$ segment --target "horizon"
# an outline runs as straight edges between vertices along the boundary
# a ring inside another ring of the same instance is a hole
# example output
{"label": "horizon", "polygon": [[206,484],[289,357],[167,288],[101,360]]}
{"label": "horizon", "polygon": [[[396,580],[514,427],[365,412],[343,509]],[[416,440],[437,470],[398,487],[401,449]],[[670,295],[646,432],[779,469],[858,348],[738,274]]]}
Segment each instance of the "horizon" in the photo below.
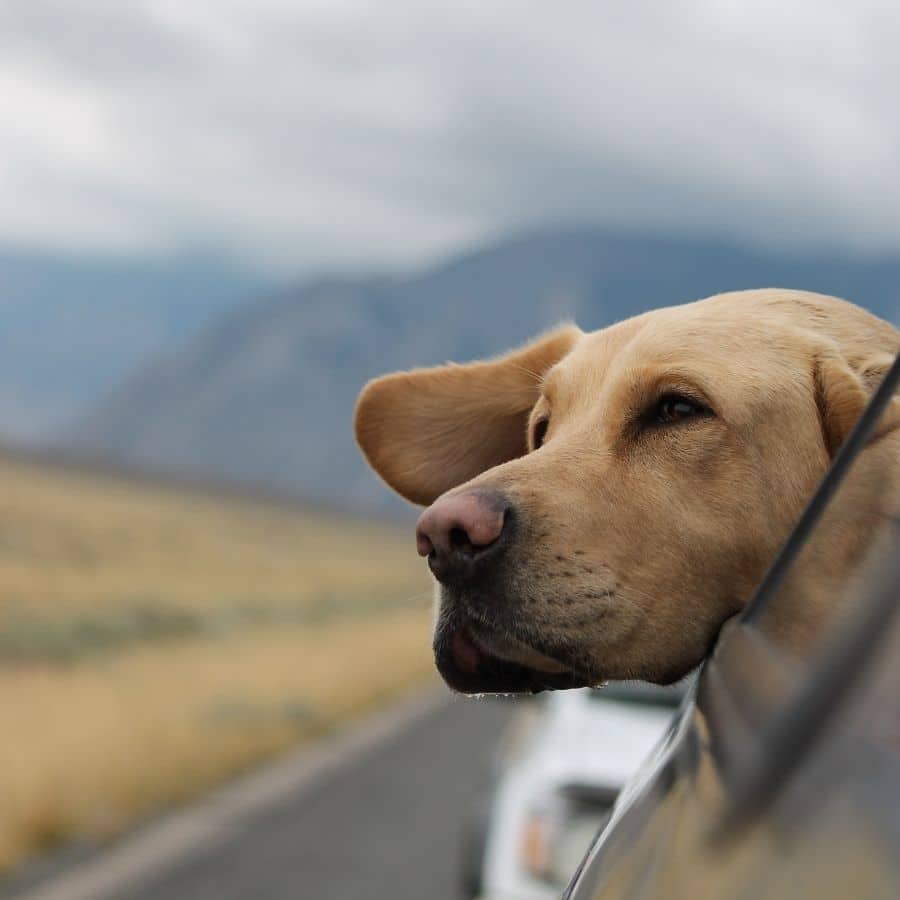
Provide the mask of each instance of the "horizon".
{"label": "horizon", "polygon": [[[470,266],[466,292],[489,297],[492,291],[531,293],[528,278],[544,279],[539,266],[530,277],[517,272],[527,260],[546,258],[556,281],[541,288],[559,294],[538,302],[554,304],[555,315],[578,319],[583,326],[596,327],[616,308],[626,317],[634,311],[636,284],[652,275],[639,269],[658,268],[675,276],[673,285],[651,278],[657,304],[688,302],[716,292],[766,286],[812,289],[870,303],[886,317],[896,320],[898,300],[889,288],[873,294],[872,279],[880,270],[900,267],[900,254],[835,248],[828,243],[806,248],[768,246],[722,234],[689,234],[657,228],[619,228],[585,220],[523,226],[478,242],[469,242],[414,266],[335,268],[278,277],[248,270],[224,255],[176,253],[169,256],[103,256],[69,253],[61,257],[29,249],[21,258],[0,245],[0,276],[8,275],[0,303],[0,435],[15,443],[37,443],[61,438],[138,379],[228,330],[247,328],[252,321],[320,290],[328,309],[328,295],[347,287],[367,292],[376,287],[393,291],[420,284],[424,291]],[[591,250],[607,242],[633,248],[647,259],[620,267],[612,260],[591,262]],[[592,280],[600,290],[610,263],[617,272],[607,314],[587,306]],[[672,268],[671,250],[685,252],[696,275],[686,280]],[[550,324],[526,312],[533,299],[524,299],[522,310],[538,329]],[[578,297],[574,307],[564,296],[570,279]],[[496,352],[490,344],[477,348],[457,347],[457,352]],[[786,266],[806,267],[803,274],[777,275]],[[441,343],[423,324],[425,346]],[[492,260],[487,271],[478,276],[479,260]],[[418,364],[439,361],[423,356]],[[328,378],[325,368],[315,377]],[[731,264],[741,271],[729,275]]]}
{"label": "horizon", "polygon": [[[714,246],[751,255],[795,261],[825,257],[851,263],[895,262],[900,256],[900,248],[864,247],[837,244],[830,239],[803,244],[782,244],[722,234],[713,230],[693,231],[657,227],[619,226],[596,220],[573,220],[541,221],[494,232],[479,238],[463,240],[445,249],[405,264],[374,263],[332,264],[320,268],[270,271],[231,257],[225,249],[183,247],[164,252],[87,251],[73,248],[51,248],[0,242],[0,263],[27,264],[73,269],[90,269],[124,274],[133,269],[155,273],[184,271],[187,275],[204,269],[229,271],[243,276],[256,285],[248,296],[250,301],[262,294],[329,281],[353,281],[373,278],[414,279],[431,270],[437,270],[500,248],[543,238],[587,233],[612,239]],[[0,294],[0,308],[9,298]]]}

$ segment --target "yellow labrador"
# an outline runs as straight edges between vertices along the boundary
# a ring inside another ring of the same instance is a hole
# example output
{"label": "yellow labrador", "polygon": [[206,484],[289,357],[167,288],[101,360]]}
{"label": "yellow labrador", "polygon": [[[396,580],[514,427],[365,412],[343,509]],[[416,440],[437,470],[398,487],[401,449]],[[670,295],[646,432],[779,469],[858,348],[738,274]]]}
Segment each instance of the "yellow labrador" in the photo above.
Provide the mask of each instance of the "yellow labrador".
{"label": "yellow labrador", "polygon": [[[396,373],[369,382],[359,398],[355,421],[357,439],[370,464],[391,487],[413,502],[429,506],[418,521],[417,544],[438,582],[435,660],[448,685],[463,692],[504,692],[594,684],[607,679],[639,678],[665,683],[679,678],[701,661],[723,622],[743,606],[898,350],[900,333],[890,325],[846,301],[808,293],[774,289],[733,293],[641,315],[591,334],[565,326],[508,355],[488,361]],[[883,479],[900,461],[900,418],[896,398],[830,514],[837,527],[823,529],[827,544],[813,547],[794,576],[793,604],[777,626],[798,644],[832,600],[827,588],[863,554],[873,528],[872,497],[887,498]]]}

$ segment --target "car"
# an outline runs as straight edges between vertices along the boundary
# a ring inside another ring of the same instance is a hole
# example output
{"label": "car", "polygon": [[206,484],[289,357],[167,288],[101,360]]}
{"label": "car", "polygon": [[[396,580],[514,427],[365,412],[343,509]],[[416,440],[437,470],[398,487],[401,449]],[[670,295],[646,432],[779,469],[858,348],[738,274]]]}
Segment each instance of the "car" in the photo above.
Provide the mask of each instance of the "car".
{"label": "car", "polygon": [[474,815],[466,845],[464,895],[485,900],[547,900],[558,897],[592,840],[608,818],[619,791],[666,732],[685,693],[685,686],[665,688],[637,682],[622,682],[596,689],[556,692],[521,704],[501,743],[495,764],[496,778],[493,790]]}

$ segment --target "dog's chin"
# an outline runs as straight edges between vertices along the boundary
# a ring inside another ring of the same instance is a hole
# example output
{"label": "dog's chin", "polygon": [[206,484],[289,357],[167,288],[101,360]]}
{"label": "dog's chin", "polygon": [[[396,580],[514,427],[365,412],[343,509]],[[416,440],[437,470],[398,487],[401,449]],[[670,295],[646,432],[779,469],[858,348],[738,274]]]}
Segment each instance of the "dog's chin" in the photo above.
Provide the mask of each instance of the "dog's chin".
{"label": "dog's chin", "polygon": [[561,663],[515,639],[488,632],[482,627],[466,623],[446,621],[440,624],[435,634],[434,648],[436,667],[450,688],[463,694],[491,694],[538,693],[544,691],[588,686],[588,682]]}

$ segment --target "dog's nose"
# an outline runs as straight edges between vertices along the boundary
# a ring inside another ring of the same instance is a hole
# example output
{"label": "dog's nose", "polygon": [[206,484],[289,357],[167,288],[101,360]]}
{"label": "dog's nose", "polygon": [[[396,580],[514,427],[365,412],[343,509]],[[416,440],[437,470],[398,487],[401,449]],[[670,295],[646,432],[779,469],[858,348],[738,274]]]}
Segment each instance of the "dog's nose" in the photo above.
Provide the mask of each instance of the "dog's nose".
{"label": "dog's nose", "polygon": [[490,558],[496,555],[503,543],[510,505],[500,493],[481,490],[440,498],[419,517],[416,531],[417,549],[420,555],[428,558],[428,564],[436,578],[443,583],[471,576]]}

